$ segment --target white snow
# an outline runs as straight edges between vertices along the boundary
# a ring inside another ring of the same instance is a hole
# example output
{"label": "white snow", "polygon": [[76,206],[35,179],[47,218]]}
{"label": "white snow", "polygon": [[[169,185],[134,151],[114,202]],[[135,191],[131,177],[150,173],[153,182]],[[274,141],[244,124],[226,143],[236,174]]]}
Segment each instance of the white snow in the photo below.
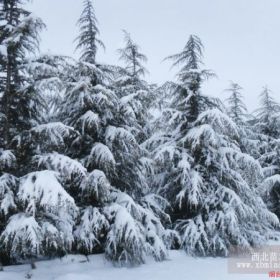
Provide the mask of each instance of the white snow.
{"label": "white snow", "polygon": [[0,55],[7,56],[7,47],[4,45],[0,45]]}
{"label": "white snow", "polygon": [[115,165],[115,163],[116,163],[113,155],[109,148],[105,145],[101,143],[96,143],[93,147],[91,151],[91,153],[89,157],[89,161],[93,160],[96,162],[94,163],[105,164],[110,164]]}
{"label": "white snow", "polygon": [[85,114],[80,117],[80,120],[82,124],[82,132],[84,133],[86,127],[96,127],[94,128],[98,129],[100,124],[100,120],[99,115],[89,110]]}
{"label": "white snow", "polygon": [[278,183],[280,182],[280,175],[278,174],[271,176],[265,179],[261,185],[260,187],[260,191],[269,193],[274,186]]}
{"label": "white snow", "polygon": [[99,199],[102,194],[106,196],[108,191],[110,188],[110,184],[106,176],[103,171],[99,170],[93,170],[83,181],[81,185],[81,189],[82,189],[84,193],[95,194]]}
{"label": "white snow", "polygon": [[211,125],[213,127],[218,130],[223,129],[221,130],[227,131],[227,134],[230,135],[235,136],[239,136],[237,125],[225,114],[218,109],[210,109],[200,114],[197,120],[196,119],[196,123],[207,123]]}
{"label": "white snow", "polygon": [[71,179],[71,176],[75,175],[78,177],[85,177],[87,172],[86,168],[79,162],[76,160],[72,159],[67,156],[53,152],[54,153],[45,154],[37,156],[35,156],[33,160],[38,162],[38,167],[44,167],[49,170],[52,170],[57,172],[62,176],[63,176],[68,179]]}
{"label": "white snow", "polygon": [[126,142],[130,143],[132,145],[137,145],[137,142],[133,135],[127,130],[121,127],[108,126],[108,127],[105,134],[106,144],[109,145],[116,139],[118,139],[122,141],[125,146]]}
{"label": "white snow", "polygon": [[132,268],[118,268],[106,261],[103,255],[97,255],[89,256],[89,262],[87,262],[86,257],[79,255],[70,255],[63,258],[50,261],[36,262],[37,269],[31,270],[29,265],[25,265],[4,267],[4,272],[0,272],[0,280],[18,280],[25,279],[29,273],[31,280],[107,280],[111,279],[132,280],[168,280],[172,279],[183,280],[200,280],[204,279],[211,280],[252,280],[269,279],[268,275],[264,274],[252,275],[254,274],[229,274],[227,270],[227,259],[221,258],[195,258],[189,257],[182,251],[171,251],[169,260],[162,262],[157,262],[150,260],[144,265]]}
{"label": "white snow", "polygon": [[[18,257],[20,251],[21,256],[39,255],[40,253],[42,238],[43,238],[40,226],[39,225],[33,216],[30,216],[24,213],[20,213],[12,216],[9,220],[7,225],[5,229],[1,235],[1,243],[5,250],[9,250],[12,257]],[[2,279],[1,276],[0,274],[0,279]]]}
{"label": "white snow", "polygon": [[204,124],[197,127],[190,129],[186,136],[182,138],[183,142],[187,140],[192,143],[192,149],[195,150],[199,144],[200,146],[202,141],[205,141],[208,145],[216,147],[219,147],[220,143],[219,139],[216,134],[214,130],[211,125],[205,124]]}
{"label": "white snow", "polygon": [[129,94],[125,96],[120,99],[121,104],[124,105],[132,101],[138,94],[139,93],[132,93],[134,94]]}
{"label": "white snow", "polygon": [[61,143],[64,143],[64,139],[68,137],[70,137],[71,134],[75,133],[73,127],[67,126],[60,122],[54,122],[52,123],[42,124],[35,127],[31,129],[31,132],[35,133],[35,134],[40,136],[43,137],[45,142],[49,141],[51,144],[58,145]]}
{"label": "white snow", "polygon": [[99,239],[101,236],[102,238],[103,231],[109,227],[109,224],[105,217],[102,213],[100,213],[99,209],[90,206],[85,209],[81,218],[81,221],[74,234],[77,241],[77,246],[79,250],[83,249],[87,252],[92,252],[97,244],[100,244]]}
{"label": "white snow", "polygon": [[30,173],[21,179],[21,182],[19,187],[18,196],[21,201],[31,204],[34,199],[36,203],[39,203],[41,207],[57,211],[58,207],[71,207],[68,209],[76,209],[75,203],[73,198],[66,192],[58,180],[59,174],[53,171],[45,170],[46,171],[41,171]]}
{"label": "white snow", "polygon": [[10,150],[6,150],[0,149],[0,167],[11,167],[16,162],[16,158],[14,154]]}

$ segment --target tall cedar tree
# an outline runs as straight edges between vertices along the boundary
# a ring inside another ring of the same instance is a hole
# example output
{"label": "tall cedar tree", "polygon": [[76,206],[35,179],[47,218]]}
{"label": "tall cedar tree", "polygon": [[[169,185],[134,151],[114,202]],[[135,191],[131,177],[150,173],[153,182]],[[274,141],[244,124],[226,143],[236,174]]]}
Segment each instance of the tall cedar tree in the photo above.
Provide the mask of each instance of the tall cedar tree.
{"label": "tall cedar tree", "polygon": [[[1,41],[1,65],[4,75],[1,75],[4,84],[1,102],[1,107],[4,112],[5,126],[4,148],[0,151],[0,164],[1,168],[0,185],[0,211],[1,219],[0,252],[3,262],[17,262],[27,258],[32,259],[40,255],[53,256],[64,254],[72,248],[72,231],[77,210],[74,200],[65,190],[62,184],[64,183],[58,171],[66,172],[65,168],[52,171],[43,165],[47,156],[41,154],[58,149],[62,150],[67,139],[72,137],[75,133],[73,129],[65,126],[61,123],[45,123],[42,114],[44,110],[44,99],[39,89],[39,83],[48,81],[50,66],[48,59],[38,58],[29,58],[37,50],[39,39],[39,32],[44,26],[41,20],[22,8],[23,1],[8,0],[1,3],[1,10],[3,37]],[[68,173],[72,172],[71,167],[78,173],[82,171],[79,165],[75,166],[68,158],[62,159],[69,168]],[[55,162],[62,168],[58,157]],[[12,168],[16,161],[17,166],[15,172]],[[11,170],[12,174],[6,173]]]}
{"label": "tall cedar tree", "polygon": [[[14,149],[13,142],[14,138],[24,131],[30,129],[34,122],[38,122],[38,111],[42,104],[40,99],[36,96],[33,83],[27,71],[28,61],[26,58],[29,54],[34,54],[38,49],[38,36],[40,31],[44,26],[41,20],[35,17],[29,12],[23,9],[21,4],[25,1],[17,0],[3,0],[0,4],[0,19],[1,23],[0,28],[0,67],[1,75],[0,80],[1,84],[0,89],[0,120],[1,124],[0,129],[0,147],[4,150]],[[17,149],[18,162],[21,167],[25,167],[23,163],[26,152],[21,149]]]}
{"label": "tall cedar tree", "polygon": [[132,39],[130,35],[127,31],[124,31],[124,47],[118,50],[119,58],[124,64],[124,68],[119,68],[118,75],[114,86],[117,94],[120,99],[121,111],[124,117],[124,121],[133,128],[132,132],[140,143],[147,139],[149,132],[149,128],[148,121],[151,117],[150,109],[154,106],[154,95],[152,86],[142,79],[148,72],[144,66],[143,63],[147,62],[147,57],[141,52],[140,48]]}
{"label": "tall cedar tree", "polygon": [[164,259],[167,254],[166,247],[168,246],[170,234],[163,228],[160,219],[167,204],[161,197],[149,194],[149,186],[147,182],[147,173],[151,164],[132,132],[133,130],[120,109],[121,103],[119,96],[115,92],[115,88],[112,84],[111,72],[107,71],[110,67],[96,63],[96,56],[97,46],[100,42],[96,37],[97,31],[95,14],[90,1],[85,1],[84,9],[80,18],[81,32],[77,39],[78,43],[77,47],[81,52],[81,59],[72,69],[68,79],[64,102],[62,106],[61,117],[65,125],[70,126],[77,132],[77,136],[68,147],[67,153],[86,169],[85,175],[70,181],[69,191],[79,205],[78,223],[74,234],[76,250],[87,254],[105,251],[106,257],[118,264],[138,264],[144,262],[147,255],[152,255],[158,260]]}
{"label": "tall cedar tree", "polygon": [[81,50],[81,60],[94,64],[95,64],[96,60],[97,49],[98,45],[105,47],[102,41],[98,39],[99,31],[97,24],[97,17],[96,19],[94,8],[91,0],[83,0],[84,8],[80,17],[78,21],[78,25],[80,29],[80,35],[76,38],[77,44],[77,50]]}
{"label": "tall cedar tree", "polygon": [[228,111],[229,115],[236,124],[240,124],[244,123],[247,111],[246,105],[244,104],[242,91],[243,89],[239,84],[232,82],[230,86],[231,87],[226,90],[230,95],[229,97],[226,101],[228,105]]}
{"label": "tall cedar tree", "polygon": [[168,58],[176,60],[174,65],[183,65],[178,75],[179,84],[173,84],[174,92],[174,97],[170,108],[164,112],[164,119],[167,129],[159,132],[145,143],[149,147],[153,147],[153,153],[159,169],[155,178],[158,184],[160,194],[164,195],[172,204],[174,210],[173,217],[174,226],[180,233],[182,240],[182,246],[189,254],[204,255],[227,255],[231,246],[239,246],[247,249],[265,242],[273,233],[274,228],[278,223],[277,217],[268,211],[256,190],[260,180],[261,168],[257,161],[242,152],[238,144],[239,133],[237,125],[226,115],[220,110],[210,98],[202,95],[200,90],[203,80],[213,74],[205,70],[200,70],[202,54],[202,44],[198,37],[192,35],[182,52]]}
{"label": "tall cedar tree", "polygon": [[238,126],[239,136],[240,134],[239,140],[239,144],[242,152],[247,153],[254,157],[256,159],[258,158],[259,154],[258,136],[254,128],[250,122],[251,120],[250,115],[248,114],[246,106],[243,101],[243,88],[238,84],[234,82],[231,82],[230,87],[225,90],[230,96],[226,100],[227,112],[230,117]]}
{"label": "tall cedar tree", "polygon": [[280,191],[280,162],[279,158],[280,152],[280,124],[279,120],[280,112],[280,106],[274,99],[271,91],[265,86],[260,95],[260,107],[255,112],[255,123],[254,128],[258,134],[258,152],[259,156],[258,159],[263,168],[264,180],[261,185],[260,189],[265,201],[272,212],[276,213],[279,218],[280,216],[280,209],[279,205]]}

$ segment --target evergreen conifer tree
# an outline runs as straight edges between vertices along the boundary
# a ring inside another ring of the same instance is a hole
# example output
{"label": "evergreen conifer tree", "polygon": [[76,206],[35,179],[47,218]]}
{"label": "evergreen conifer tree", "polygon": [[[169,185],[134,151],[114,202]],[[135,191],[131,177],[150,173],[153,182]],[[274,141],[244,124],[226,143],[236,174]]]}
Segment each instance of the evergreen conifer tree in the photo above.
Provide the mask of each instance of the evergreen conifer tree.
{"label": "evergreen conifer tree", "polygon": [[258,245],[266,241],[273,233],[273,229],[278,223],[277,217],[267,210],[262,200],[258,195],[257,187],[261,179],[261,168],[258,162],[248,155],[242,152],[238,144],[239,134],[237,125],[217,106],[215,101],[201,94],[202,81],[213,74],[206,70],[201,70],[202,44],[198,37],[191,36],[183,52],[169,58],[176,60],[174,65],[182,64],[183,66],[178,75],[179,83],[171,85],[174,89],[174,97],[170,107],[164,114],[167,129],[159,132],[144,144],[152,148],[159,169],[155,179],[158,183],[159,193],[164,195],[171,203],[174,209],[173,216],[174,225],[181,235],[183,248],[190,254],[205,255],[228,255],[230,246],[238,246],[245,248]]}
{"label": "evergreen conifer tree", "polygon": [[103,42],[99,38],[98,40],[99,30],[97,24],[97,19],[95,15],[95,11],[91,0],[84,0],[83,3],[84,7],[81,15],[78,21],[78,25],[80,29],[79,35],[76,39],[77,43],[77,50],[81,50],[81,60],[95,65],[96,59],[97,50],[98,44],[104,48]]}
{"label": "evergreen conifer tree", "polygon": [[132,132],[140,143],[147,139],[149,132],[149,124],[148,120],[151,118],[151,114],[150,110],[153,106],[155,102],[154,97],[153,87],[143,80],[144,77],[148,72],[144,66],[143,63],[147,62],[147,57],[141,52],[140,48],[132,39],[130,35],[127,31],[124,31],[124,47],[117,50],[120,56],[120,60],[124,63],[124,68],[120,68],[118,72],[118,76],[114,85],[116,93],[120,99],[120,109],[124,117],[124,121],[133,128]]}
{"label": "evergreen conifer tree", "polygon": [[238,83],[231,82],[230,87],[226,90],[230,95],[226,100],[227,112],[230,117],[235,123],[237,125],[240,137],[239,138],[239,144],[242,152],[250,154],[252,156],[256,159],[259,157],[259,135],[252,125],[250,116],[247,112],[246,106],[243,101],[243,95],[242,91],[243,89]]}
{"label": "evergreen conifer tree", "polygon": [[242,124],[244,123],[247,110],[246,106],[243,101],[242,88],[239,84],[232,82],[229,89],[226,90],[230,95],[228,99],[226,100],[228,105],[228,111],[229,115],[236,124]]}
{"label": "evergreen conifer tree", "polygon": [[260,190],[269,209],[280,217],[279,199],[280,193],[280,163],[279,159],[280,151],[280,144],[279,140],[280,136],[280,124],[279,120],[280,112],[280,106],[274,99],[271,91],[265,86],[260,95],[260,107],[255,112],[255,123],[254,128],[258,134],[258,159],[263,168],[264,180],[260,186]]}
{"label": "evergreen conifer tree", "polygon": [[36,106],[39,106],[39,100],[34,93],[32,82],[30,83],[26,70],[27,65],[26,57],[27,53],[34,53],[38,48],[38,34],[44,26],[41,20],[35,17],[29,12],[22,8],[22,1],[18,0],[2,0],[0,8],[0,18],[1,22],[0,31],[0,49],[1,73],[4,73],[1,76],[1,105],[0,109],[1,115],[1,134],[3,137],[0,142],[6,148],[11,147],[12,139],[24,130],[31,128],[32,122],[36,120],[37,116],[37,110]]}
{"label": "evergreen conifer tree", "polygon": [[[111,76],[106,65],[97,64],[95,56],[99,42],[95,36],[83,36],[83,30],[98,29],[91,24],[96,21],[89,20],[96,17],[89,1],[85,1],[85,7],[79,22],[83,24],[78,40],[78,46],[81,50],[82,55],[80,60],[74,67],[68,79],[64,102],[62,106],[61,115],[64,125],[73,127],[77,134],[67,149],[67,155],[81,164],[86,169],[86,175],[78,180],[72,181],[72,185],[69,190],[72,195],[80,206],[77,228],[75,232],[76,247],[79,251],[89,254],[95,252],[105,251],[107,258],[115,262],[124,264],[135,263],[142,263],[147,255],[151,254],[158,259],[165,258],[167,254],[165,242],[168,239],[161,224],[159,215],[153,213],[152,208],[148,208],[144,196],[150,192],[146,177],[151,165],[133,133],[134,127],[127,120],[121,109],[121,100],[115,89]],[[150,223],[155,223],[159,227],[150,227]],[[163,204],[162,208],[167,207]]]}
{"label": "evergreen conifer tree", "polygon": [[38,168],[33,160],[45,152],[55,149],[62,149],[66,140],[75,133],[72,128],[65,126],[61,123],[45,123],[43,114],[45,105],[45,101],[37,87],[38,83],[47,76],[42,71],[38,77],[31,70],[39,63],[35,58],[28,59],[28,55],[35,55],[38,48],[39,38],[39,32],[44,26],[43,22],[22,7],[24,1],[16,0],[3,0],[0,7],[1,27],[0,37],[1,55],[1,94],[0,107],[3,124],[1,133],[0,164],[0,189],[1,209],[0,218],[1,222],[0,235],[1,242],[0,251],[3,262],[16,262],[24,258],[32,258],[41,255],[55,255],[59,252],[65,253],[71,249],[71,233],[76,213],[75,202],[63,188],[58,173]]}

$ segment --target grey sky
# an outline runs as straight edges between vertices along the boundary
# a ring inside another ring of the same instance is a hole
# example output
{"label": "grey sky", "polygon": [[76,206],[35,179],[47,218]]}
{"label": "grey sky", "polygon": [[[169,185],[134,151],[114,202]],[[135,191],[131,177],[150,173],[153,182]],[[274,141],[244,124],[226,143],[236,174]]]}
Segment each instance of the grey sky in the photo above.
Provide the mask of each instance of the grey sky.
{"label": "grey sky", "polygon": [[[227,95],[223,90],[229,86],[229,81],[238,82],[244,89],[245,100],[250,110],[257,106],[257,97],[264,85],[268,85],[272,90],[276,99],[280,101],[279,67],[280,63],[280,36],[279,32],[280,22],[280,0],[94,0],[95,7],[102,39],[106,46],[106,53],[100,50],[98,54],[99,61],[112,64],[118,63],[116,51],[122,44],[122,29],[125,29],[131,33],[133,39],[141,45],[142,51],[149,57],[148,68],[151,74],[146,78],[150,81],[160,83],[166,80],[174,79],[174,71],[170,71],[170,64],[162,61],[165,56],[178,52],[183,48],[190,34],[196,34],[201,38],[205,46],[205,67],[214,70],[218,76],[216,80],[209,81],[205,87],[204,92],[224,99]],[[41,51],[45,52],[49,50],[54,53],[73,55],[74,49],[73,41],[78,32],[75,24],[82,8],[82,0],[34,0],[30,5],[30,9],[44,20],[48,28],[42,35]]]}

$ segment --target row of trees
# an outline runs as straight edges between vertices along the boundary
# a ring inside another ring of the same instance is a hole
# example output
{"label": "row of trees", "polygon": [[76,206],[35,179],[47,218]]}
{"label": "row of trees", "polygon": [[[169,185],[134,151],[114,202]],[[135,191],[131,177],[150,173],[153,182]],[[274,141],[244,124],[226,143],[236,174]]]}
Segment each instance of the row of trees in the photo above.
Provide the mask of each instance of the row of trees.
{"label": "row of trees", "polygon": [[25,259],[62,256],[68,253],[90,254],[104,252],[107,258],[117,264],[139,264],[144,262],[149,255],[159,261],[166,259],[170,248],[182,248],[190,254],[203,255],[228,255],[230,246],[239,246],[244,249],[262,244],[272,238],[277,238],[280,210],[278,203],[280,176],[280,163],[278,159],[280,126],[278,122],[279,106],[272,98],[267,87],[262,94],[261,107],[253,117],[248,115],[242,99],[242,88],[233,82],[229,90],[230,96],[225,106],[221,101],[209,97],[201,92],[202,83],[215,75],[210,71],[202,68],[203,46],[199,38],[192,35],[181,53],[168,57],[180,68],[176,82],[168,82],[160,87],[148,84],[144,79],[146,57],[128,33],[124,32],[124,47],[118,51],[124,66],[104,65],[96,61],[98,47],[103,47],[92,2],[85,0],[83,10],[78,23],[80,30],[76,43],[81,55],[78,61],[70,57],[42,55],[38,52],[39,34],[45,23],[24,9],[22,0],[3,0],[0,4],[0,223],[0,255],[3,263],[19,262]]}

